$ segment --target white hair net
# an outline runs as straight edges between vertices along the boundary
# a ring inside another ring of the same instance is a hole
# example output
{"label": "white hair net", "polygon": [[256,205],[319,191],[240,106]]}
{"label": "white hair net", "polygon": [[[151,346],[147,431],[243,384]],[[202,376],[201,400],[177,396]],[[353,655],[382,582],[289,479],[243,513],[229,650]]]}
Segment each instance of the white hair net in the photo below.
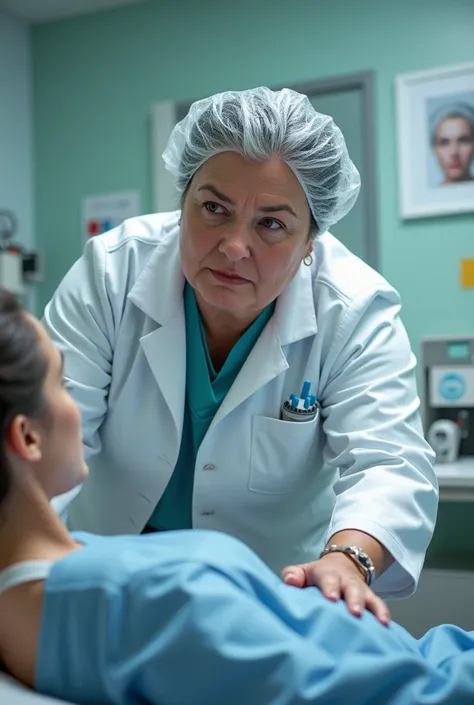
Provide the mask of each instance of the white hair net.
{"label": "white hair net", "polygon": [[264,87],[238,92],[224,92],[194,103],[185,118],[174,127],[163,156],[167,168],[175,177],[178,191],[183,194],[196,171],[211,157],[224,151],[236,151],[249,158],[261,161],[278,155],[292,170],[304,190],[319,233],[324,232],[349,212],[356,200],[360,189],[360,176],[349,156],[343,135],[331,117],[316,112],[307,96],[288,89],[273,91]]}
{"label": "white hair net", "polygon": [[464,118],[470,124],[472,132],[474,136],[474,105],[464,101],[456,100],[457,101],[448,102],[438,107],[429,114],[429,130],[431,143],[434,144],[436,135],[436,131],[440,123],[447,118],[460,117]]}

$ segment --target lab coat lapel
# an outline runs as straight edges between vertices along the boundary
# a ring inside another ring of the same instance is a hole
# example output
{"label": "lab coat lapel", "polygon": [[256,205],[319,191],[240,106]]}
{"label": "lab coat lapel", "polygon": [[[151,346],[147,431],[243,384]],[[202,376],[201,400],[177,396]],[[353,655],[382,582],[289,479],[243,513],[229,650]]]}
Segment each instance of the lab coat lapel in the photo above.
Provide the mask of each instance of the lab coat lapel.
{"label": "lab coat lapel", "polygon": [[177,455],[181,438],[184,414],[186,373],[185,331],[184,307],[182,301],[173,317],[167,320],[164,325],[143,337],[140,342],[154,377],[173,418],[176,430],[174,451],[173,455]]}
{"label": "lab coat lapel", "polygon": [[279,340],[273,317],[263,331],[214,417],[210,430],[223,418],[240,404],[289,367]]}
{"label": "lab coat lapel", "polygon": [[179,450],[184,415],[186,372],[185,320],[183,299],[184,277],[181,268],[179,254],[179,227],[175,225],[169,229],[163,228],[163,237],[130,292],[128,297],[159,326],[141,338],[140,342],[154,377],[173,418],[176,429],[175,446],[176,454]]}
{"label": "lab coat lapel", "polygon": [[215,416],[210,429],[240,404],[283,372],[289,367],[283,347],[317,333],[317,326],[313,292],[312,269],[302,265],[292,281],[277,299],[274,315],[263,331]]}

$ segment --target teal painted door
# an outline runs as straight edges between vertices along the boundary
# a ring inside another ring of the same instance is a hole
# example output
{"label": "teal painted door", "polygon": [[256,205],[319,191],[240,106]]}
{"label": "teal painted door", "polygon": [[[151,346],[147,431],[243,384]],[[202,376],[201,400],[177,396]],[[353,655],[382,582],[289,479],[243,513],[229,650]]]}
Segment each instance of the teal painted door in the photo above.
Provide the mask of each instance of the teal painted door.
{"label": "teal painted door", "polygon": [[[351,159],[355,164],[361,175],[362,183],[360,195],[353,208],[343,219],[330,229],[330,232],[343,242],[352,252],[368,262],[368,249],[367,243],[368,231],[366,217],[365,199],[369,196],[364,187],[364,172],[365,166],[363,162],[364,151],[363,114],[363,97],[362,90],[343,90],[309,98],[317,111],[331,116],[344,135]],[[373,267],[375,263],[369,262]]]}

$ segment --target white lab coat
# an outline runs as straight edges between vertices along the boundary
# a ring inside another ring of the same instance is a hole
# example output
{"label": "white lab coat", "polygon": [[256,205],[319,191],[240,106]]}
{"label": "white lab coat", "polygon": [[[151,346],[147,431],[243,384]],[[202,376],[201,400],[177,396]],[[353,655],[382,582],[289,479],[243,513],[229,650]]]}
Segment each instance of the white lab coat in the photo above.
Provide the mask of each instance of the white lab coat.
{"label": "white lab coat", "polygon": [[[258,340],[212,422],[196,456],[192,513],[194,527],[221,530],[246,542],[277,572],[287,565],[316,559],[329,536],[342,529],[357,529],[375,536],[393,555],[396,562],[374,585],[379,595],[407,596],[416,585],[436,519],[438,495],[433,453],[423,438],[414,375],[415,360],[399,317],[400,299],[395,289],[327,232],[316,240],[313,267],[301,266],[292,282],[278,298],[274,314]],[[147,523],[172,474],[180,448],[184,410],[186,361],[183,295],[184,280],[178,256],[179,212],[133,218],[106,234],[91,240],[56,292],[45,313],[46,328],[65,356],[66,377],[72,393],[81,408],[90,475],[69,507],[69,528],[105,534],[139,533]],[[299,391],[304,380],[310,379],[321,406],[320,418],[302,424],[280,420],[281,405],[290,393]]]}

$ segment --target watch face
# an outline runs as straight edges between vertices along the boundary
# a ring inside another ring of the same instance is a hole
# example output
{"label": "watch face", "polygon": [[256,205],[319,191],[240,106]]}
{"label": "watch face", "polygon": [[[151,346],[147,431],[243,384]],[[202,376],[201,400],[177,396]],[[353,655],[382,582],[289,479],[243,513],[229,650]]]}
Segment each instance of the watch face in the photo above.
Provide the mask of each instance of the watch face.
{"label": "watch face", "polygon": [[356,547],[350,547],[351,551],[353,554],[361,564],[365,568],[370,571],[373,569],[372,561],[366,552]]}
{"label": "watch face", "polygon": [[335,551],[341,551],[353,556],[362,568],[367,571],[368,577],[368,585],[371,582],[375,569],[371,559],[367,553],[356,546],[346,545],[334,545],[326,548],[323,552],[324,553]]}

